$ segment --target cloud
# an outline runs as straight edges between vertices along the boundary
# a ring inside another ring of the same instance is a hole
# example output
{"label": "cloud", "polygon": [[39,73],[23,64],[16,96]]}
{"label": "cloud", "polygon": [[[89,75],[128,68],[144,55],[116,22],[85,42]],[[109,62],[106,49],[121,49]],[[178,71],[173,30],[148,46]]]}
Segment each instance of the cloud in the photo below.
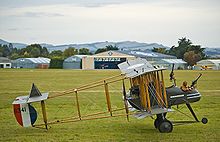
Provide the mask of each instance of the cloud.
{"label": "cloud", "polygon": [[83,7],[92,8],[101,7],[109,5],[115,4],[117,3],[107,3],[109,4],[105,3],[82,3],[80,4],[80,3],[75,6]]}
{"label": "cloud", "polygon": [[[61,0],[63,1],[57,0],[52,0],[54,1],[48,0],[27,0],[29,1],[23,0],[9,0],[11,1],[6,0],[2,0],[1,2],[0,0],[0,7],[8,7],[13,8],[17,7],[17,8],[33,6],[38,6],[55,5],[65,4],[72,5],[70,4],[75,5],[83,7],[98,7],[115,4],[122,4],[131,3],[142,2],[146,2],[146,0],[112,0],[105,1],[103,0],[69,0]],[[147,2],[151,1],[153,0],[147,0]]]}
{"label": "cloud", "polygon": [[58,17],[65,16],[63,14],[55,13],[40,12],[25,12],[23,13],[14,15],[10,15],[10,16],[15,17],[27,17],[31,18],[46,17]]}
{"label": "cloud", "polygon": [[8,31],[17,31],[19,29],[15,28],[8,28]]}
{"label": "cloud", "polygon": [[[165,1],[159,0],[139,0],[135,1],[129,0],[110,0],[106,1],[102,0],[64,0],[60,1],[56,0],[51,1],[47,0],[44,1],[40,0],[29,0],[24,2],[24,0],[10,0],[10,2],[5,0],[0,1],[0,27],[1,35],[18,40],[35,41],[46,41],[57,44],[69,41],[82,42],[105,40],[131,40],[157,42],[158,40],[162,43],[169,45],[174,45],[176,39],[186,36],[199,44],[207,46],[220,45],[219,35],[220,31],[219,25],[220,7],[220,1],[214,0],[184,0],[186,1],[174,0]],[[28,27],[32,29],[24,29]],[[5,4],[1,5],[3,1]],[[28,38],[33,37],[33,39]]]}
{"label": "cloud", "polygon": [[91,8],[108,6],[109,5],[113,5],[128,4],[141,3],[154,4],[163,6],[180,7],[201,7],[199,6],[206,7],[219,7],[220,1],[218,0],[187,0],[183,1],[179,0],[171,0],[167,1],[161,0],[107,0],[61,0],[63,1],[57,0],[32,0],[27,0],[29,1],[23,0],[1,0],[0,3],[0,9],[3,8],[15,8],[34,7],[44,6],[55,5],[74,5],[80,7],[86,7]]}

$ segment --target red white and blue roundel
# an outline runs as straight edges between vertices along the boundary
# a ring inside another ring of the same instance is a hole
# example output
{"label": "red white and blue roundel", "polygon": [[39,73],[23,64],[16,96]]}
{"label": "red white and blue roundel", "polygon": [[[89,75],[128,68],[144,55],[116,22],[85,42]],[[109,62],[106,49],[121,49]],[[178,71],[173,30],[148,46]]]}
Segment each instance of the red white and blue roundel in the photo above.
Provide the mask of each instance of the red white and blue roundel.
{"label": "red white and blue roundel", "polygon": [[25,127],[33,126],[33,125],[37,119],[37,111],[35,109],[30,103],[37,102],[39,102],[47,99],[49,93],[45,93],[41,94],[37,87],[33,84],[32,83],[32,87],[29,96],[20,96],[15,99],[12,104],[13,104],[14,114],[18,123],[22,126]]}
{"label": "red white and blue roundel", "polygon": [[28,103],[23,103],[21,104],[13,104],[14,114],[18,123],[22,126],[24,127],[28,127],[33,125],[37,119],[37,112],[33,106],[32,106]]}

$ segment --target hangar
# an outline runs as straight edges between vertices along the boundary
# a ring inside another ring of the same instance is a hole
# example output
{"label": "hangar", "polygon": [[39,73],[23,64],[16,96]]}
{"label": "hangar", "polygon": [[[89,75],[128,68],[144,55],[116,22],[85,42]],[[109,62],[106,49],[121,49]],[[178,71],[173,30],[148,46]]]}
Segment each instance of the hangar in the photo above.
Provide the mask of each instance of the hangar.
{"label": "hangar", "polygon": [[159,61],[163,59],[177,59],[177,57],[175,56],[163,54],[155,52],[153,52],[150,50],[131,50],[133,51],[129,50],[122,50],[124,51],[120,51],[118,52],[133,56],[143,58],[145,59],[152,64],[154,64],[154,63]]}
{"label": "hangar", "polygon": [[220,70],[220,59],[210,59],[206,60],[202,60],[196,63],[198,64],[195,66],[195,69],[200,69],[198,70],[202,69],[206,70],[209,69],[216,70]]}
{"label": "hangar", "polygon": [[129,59],[133,59],[137,57],[130,55],[122,53],[117,50],[108,51],[93,55],[85,57],[82,58],[82,69],[118,69],[118,64],[123,62]]}
{"label": "hangar", "polygon": [[164,67],[170,70],[171,70],[174,63],[174,66],[175,64],[174,69],[186,69],[187,67],[187,63],[181,59],[162,59],[154,63],[154,65],[159,65]]}
{"label": "hangar", "polygon": [[0,68],[11,68],[11,60],[5,57],[0,57]]}
{"label": "hangar", "polygon": [[45,69],[49,68],[50,62],[51,59],[42,57],[37,57],[39,58],[19,58],[13,61],[12,63],[12,67],[15,68],[38,68]]}
{"label": "hangar", "polygon": [[88,56],[86,55],[75,55],[70,57],[69,57],[64,60],[63,65],[63,69],[82,69],[82,58]]}

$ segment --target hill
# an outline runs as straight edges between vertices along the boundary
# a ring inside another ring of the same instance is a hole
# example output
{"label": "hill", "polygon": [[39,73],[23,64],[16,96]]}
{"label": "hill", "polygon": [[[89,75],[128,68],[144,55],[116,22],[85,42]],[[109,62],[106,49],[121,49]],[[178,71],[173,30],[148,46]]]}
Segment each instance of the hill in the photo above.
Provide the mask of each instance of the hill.
{"label": "hill", "polygon": [[212,58],[220,58],[220,48],[206,48],[205,50],[205,54]]}
{"label": "hill", "polygon": [[[139,50],[153,49],[154,47],[159,48],[157,47],[170,48],[161,44],[155,43],[149,43],[151,44],[146,43],[142,43],[134,41],[130,41],[114,42],[110,42],[107,41],[103,42],[96,42],[92,43],[78,44],[73,44],[55,45],[45,43],[41,43],[41,46],[47,48],[49,52],[56,50],[60,50],[63,51],[68,48],[71,47],[78,48],[76,49],[84,48],[88,48],[91,52],[95,52],[97,49],[106,47],[108,45],[114,45],[118,47],[120,49],[130,50],[134,50],[141,49]],[[12,43],[13,45],[13,47],[15,47],[19,49],[22,48],[24,48],[28,45],[26,44],[20,43],[16,43],[10,42],[0,39],[0,44],[5,45],[3,44],[9,45],[7,44]]]}
{"label": "hill", "polygon": [[[169,49],[170,48],[161,44],[155,43],[145,43],[134,41],[129,41],[113,42],[105,41],[103,42],[86,43],[82,44],[72,44],[56,45],[45,43],[40,43],[41,46],[47,48],[49,52],[51,52],[55,50],[59,50],[63,51],[68,48],[71,47],[77,48],[78,49],[83,48],[87,48],[92,52],[94,53],[97,49],[106,47],[107,45],[111,45],[116,46],[121,50],[151,50],[151,49],[160,47]],[[220,48],[208,48],[208,46],[205,50],[206,55],[207,55],[212,58],[220,58]],[[14,44],[13,45],[13,47],[15,47],[19,49],[24,48],[28,45],[27,44],[21,43],[16,43],[10,42],[0,39],[0,44],[5,45],[5,44],[7,45],[10,43]]]}
{"label": "hill", "polygon": [[161,44],[153,43],[150,44],[146,43],[142,43],[134,41],[130,41],[114,42],[110,42],[106,41],[104,42],[96,42],[92,43],[78,44],[71,44],[63,45],[51,46],[47,47],[50,52],[54,50],[62,50],[62,51],[69,47],[74,47],[78,49],[83,48],[88,48],[91,52],[95,52],[97,49],[106,47],[107,45],[111,45],[116,46],[121,50],[123,49],[128,50],[132,50],[141,49],[139,50],[154,49],[152,48],[157,47],[170,48]]}
{"label": "hill", "polygon": [[0,44],[3,45],[9,45],[9,43],[12,43],[13,47],[15,47],[19,49],[24,48],[28,45],[26,44],[20,43],[16,43],[10,42],[0,39]]}

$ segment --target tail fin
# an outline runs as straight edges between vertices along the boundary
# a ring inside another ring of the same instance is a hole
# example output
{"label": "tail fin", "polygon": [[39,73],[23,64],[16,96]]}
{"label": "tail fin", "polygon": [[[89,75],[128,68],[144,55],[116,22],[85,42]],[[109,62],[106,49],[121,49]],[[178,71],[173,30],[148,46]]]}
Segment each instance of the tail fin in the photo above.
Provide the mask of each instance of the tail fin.
{"label": "tail fin", "polygon": [[42,101],[47,99],[49,93],[41,93],[38,89],[33,82],[32,87],[29,96],[21,96],[17,97],[13,103],[12,102],[13,106],[14,114],[18,123],[22,126],[24,127],[28,127],[33,125],[37,119],[37,112],[33,106],[32,107],[31,103],[36,102]]}
{"label": "tail fin", "polygon": [[38,89],[35,85],[33,82],[31,91],[29,95],[30,99],[32,97],[42,96],[42,95]]}

